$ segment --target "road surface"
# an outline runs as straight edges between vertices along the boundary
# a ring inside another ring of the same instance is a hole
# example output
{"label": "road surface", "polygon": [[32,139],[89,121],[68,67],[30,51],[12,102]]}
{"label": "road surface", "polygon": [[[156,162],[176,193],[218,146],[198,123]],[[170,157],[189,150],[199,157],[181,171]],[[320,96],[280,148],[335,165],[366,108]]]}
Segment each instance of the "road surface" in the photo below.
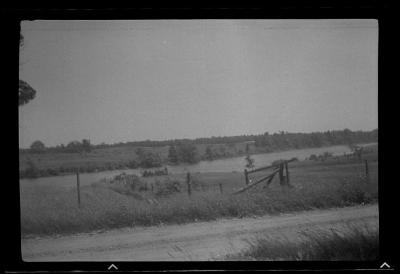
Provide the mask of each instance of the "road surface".
{"label": "road surface", "polygon": [[363,227],[378,229],[378,205],[370,205],[324,210],[317,210],[270,216],[236,219],[226,219],[209,222],[199,222],[180,225],[170,225],[121,229],[104,232],[97,232],[55,237],[21,239],[22,259],[29,262],[36,261],[172,261],[201,260],[217,260],[227,254],[235,253],[248,246],[248,240],[260,235],[267,235],[273,237],[285,237],[291,241],[299,240],[298,232],[306,230],[334,228],[339,231],[348,229],[347,223]]}

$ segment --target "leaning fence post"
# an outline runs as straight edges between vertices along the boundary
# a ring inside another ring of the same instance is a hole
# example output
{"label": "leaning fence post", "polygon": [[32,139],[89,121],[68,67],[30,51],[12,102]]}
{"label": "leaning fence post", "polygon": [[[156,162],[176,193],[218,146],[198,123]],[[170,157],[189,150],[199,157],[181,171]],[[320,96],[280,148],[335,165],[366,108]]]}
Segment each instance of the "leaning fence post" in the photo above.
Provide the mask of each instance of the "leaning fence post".
{"label": "leaning fence post", "polygon": [[279,173],[280,185],[284,185],[284,179],[283,168],[283,164],[280,164],[279,169]]}
{"label": "leaning fence post", "polygon": [[245,181],[246,185],[250,184],[249,183],[248,173],[247,169],[244,169]]}
{"label": "leaning fence post", "polygon": [[289,172],[288,168],[288,164],[286,161],[285,165],[286,175],[286,184],[289,185],[290,183]]}
{"label": "leaning fence post", "polygon": [[186,180],[188,188],[188,196],[191,196],[191,179],[190,172],[188,172],[187,175],[187,180]]}
{"label": "leaning fence post", "polygon": [[81,204],[80,197],[80,183],[79,172],[78,170],[76,174],[77,178],[77,192],[78,206],[80,209]]}
{"label": "leaning fence post", "polygon": [[366,159],[365,162],[365,166],[366,180],[368,184],[370,180],[369,173],[368,161]]}

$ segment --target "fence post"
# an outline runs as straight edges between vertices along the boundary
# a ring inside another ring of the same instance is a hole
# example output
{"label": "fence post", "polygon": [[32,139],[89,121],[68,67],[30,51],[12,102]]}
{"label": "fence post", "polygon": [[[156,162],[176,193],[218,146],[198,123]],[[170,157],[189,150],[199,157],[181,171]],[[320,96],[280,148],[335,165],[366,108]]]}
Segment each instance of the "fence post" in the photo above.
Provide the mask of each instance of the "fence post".
{"label": "fence post", "polygon": [[370,180],[369,175],[369,171],[368,162],[369,161],[365,160],[365,166],[366,180],[368,184]]}
{"label": "fence post", "polygon": [[190,198],[191,195],[191,179],[190,172],[188,172],[187,175],[187,180],[186,180],[188,188],[188,194]]}
{"label": "fence post", "polygon": [[77,192],[78,206],[80,209],[81,204],[80,197],[80,183],[79,172],[78,170],[76,174],[77,178]]}
{"label": "fence post", "polygon": [[288,168],[288,164],[286,161],[285,165],[286,175],[286,184],[289,185],[290,183],[289,172]]}
{"label": "fence post", "polygon": [[279,170],[279,174],[280,184],[281,186],[284,185],[284,179],[283,168],[283,164],[280,164]]}
{"label": "fence post", "polygon": [[247,169],[244,169],[245,181],[246,185],[250,184],[249,183],[249,181]]}
{"label": "fence post", "polygon": [[223,194],[223,190],[222,185],[220,182],[219,185],[220,193]]}

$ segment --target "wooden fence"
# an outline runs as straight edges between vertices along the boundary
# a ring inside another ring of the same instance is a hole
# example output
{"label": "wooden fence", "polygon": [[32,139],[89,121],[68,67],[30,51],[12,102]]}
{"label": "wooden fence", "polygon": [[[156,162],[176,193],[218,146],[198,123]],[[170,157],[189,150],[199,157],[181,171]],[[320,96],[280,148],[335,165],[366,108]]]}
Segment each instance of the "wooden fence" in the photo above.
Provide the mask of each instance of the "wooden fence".
{"label": "wooden fence", "polygon": [[[290,159],[292,160],[284,160],[276,164],[270,165],[265,167],[261,167],[256,169],[250,170],[245,169],[244,172],[246,186],[243,188],[233,193],[233,194],[237,194],[247,190],[252,187],[262,182],[266,181],[266,186],[268,186],[272,181],[276,174],[280,175],[279,176],[280,185],[283,186],[290,186],[290,181],[288,163],[289,163],[296,160],[294,159]],[[272,168],[272,173],[253,182],[249,179],[249,175],[255,173],[262,171],[268,170]]]}
{"label": "wooden fence", "polygon": [[[293,159],[289,160],[284,160],[278,163],[264,167],[259,168],[250,170],[245,169],[244,172],[246,186],[232,193],[232,195],[244,192],[245,191],[262,182],[266,181],[266,187],[270,185],[274,177],[278,174],[279,180],[281,186],[291,186],[290,184],[289,163],[294,161],[297,159]],[[193,183],[191,173],[187,171],[186,177],[187,193],[189,197],[191,197],[195,189],[193,189]],[[249,177],[249,175],[266,170],[273,170],[269,175],[257,179],[254,183]],[[77,197],[77,203],[79,208],[81,208],[80,181],[80,177],[79,170],[77,170],[76,175]],[[369,165],[368,160],[364,160],[365,172],[365,182],[368,183],[370,182],[370,178]],[[223,184],[219,183],[215,186],[219,188],[220,195],[224,193]],[[151,183],[151,192],[154,192],[153,185]],[[204,192],[204,188],[202,185],[202,189]],[[153,203],[155,201],[149,201]]]}

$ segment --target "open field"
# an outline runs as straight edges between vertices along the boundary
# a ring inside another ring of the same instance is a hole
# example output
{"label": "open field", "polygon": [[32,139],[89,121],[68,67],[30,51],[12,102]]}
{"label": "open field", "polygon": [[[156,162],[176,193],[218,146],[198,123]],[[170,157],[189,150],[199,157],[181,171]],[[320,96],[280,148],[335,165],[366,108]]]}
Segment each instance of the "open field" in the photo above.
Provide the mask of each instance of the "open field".
{"label": "open field", "polygon": [[[65,234],[126,227],[147,226],[171,223],[187,223],[201,220],[206,221],[232,217],[258,216],[321,208],[342,207],[366,203],[376,203],[378,198],[378,165],[376,152],[365,156],[369,161],[370,182],[366,183],[364,176],[364,164],[351,159],[341,158],[333,158],[322,162],[304,161],[289,163],[292,188],[281,188],[275,178],[269,188],[263,188],[263,184],[257,186],[247,192],[231,196],[232,192],[244,186],[244,175],[238,172],[220,173],[194,173],[192,195],[188,196],[185,180],[185,174],[178,174],[167,176],[140,178],[148,186],[146,191],[128,191],[122,186],[114,185],[112,188],[108,182],[102,181],[81,187],[81,209],[77,205],[77,193],[75,188],[67,188],[54,185],[37,185],[25,183],[21,186],[21,232],[23,237],[34,235]],[[180,191],[157,194],[166,184],[178,182]],[[220,193],[219,184],[221,184],[224,193]]]}
{"label": "open field", "polygon": [[[293,247],[302,244],[305,232],[321,239],[332,239],[326,236],[332,229],[341,237],[334,237],[332,247],[349,246],[354,243],[355,248],[359,244],[362,252],[371,253],[368,257],[362,256],[354,260],[369,258],[376,255],[376,237],[371,240],[366,232],[370,231],[375,236],[378,230],[378,207],[374,205],[368,205],[324,210],[316,210],[271,216],[222,219],[216,221],[191,223],[180,225],[167,225],[148,227],[137,227],[111,230],[100,233],[85,233],[56,237],[51,236],[38,238],[22,239],[21,243],[23,261],[32,261],[174,261],[197,260],[228,260],[232,256],[231,260],[250,259],[247,252],[252,246],[252,238],[259,238],[268,235],[276,241],[271,240],[273,247],[281,247],[279,251],[274,249],[271,257],[275,258],[284,255],[293,255]],[[320,248],[332,243],[332,241],[325,244],[312,241],[313,245]],[[344,244],[342,239],[354,239],[354,233],[357,240]],[[286,248],[282,248],[279,243],[289,243]],[[361,239],[366,234],[368,239]],[[309,252],[307,248],[301,251]]]}

